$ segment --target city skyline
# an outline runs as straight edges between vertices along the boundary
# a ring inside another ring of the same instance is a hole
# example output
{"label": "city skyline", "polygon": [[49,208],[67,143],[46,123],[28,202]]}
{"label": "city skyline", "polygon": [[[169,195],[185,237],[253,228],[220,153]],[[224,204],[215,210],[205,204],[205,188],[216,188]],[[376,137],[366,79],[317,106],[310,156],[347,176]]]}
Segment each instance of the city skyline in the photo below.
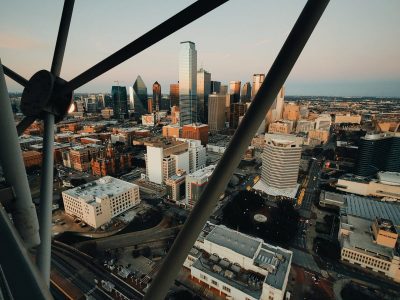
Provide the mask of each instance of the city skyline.
{"label": "city skyline", "polygon": [[[240,1],[230,1],[213,12],[174,34],[125,63],[75,92],[108,92],[113,81],[118,80],[123,86],[131,86],[137,75],[141,75],[148,87],[156,80],[163,86],[168,86],[178,80],[178,57],[179,41],[190,40],[197,44],[199,65],[211,73],[212,79],[226,84],[234,80],[245,82],[250,81],[253,73],[266,73],[293,24],[305,1],[282,2],[279,7],[264,1],[243,7]],[[400,59],[396,50],[399,46],[396,37],[399,33],[398,22],[400,3],[387,0],[383,4],[337,1],[332,3],[295,67],[286,84],[287,95],[368,96],[400,96]],[[67,45],[62,77],[68,80],[99,61],[188,5],[192,1],[177,1],[171,4],[158,3],[160,13],[149,15],[138,11],[150,11],[150,4],[145,3],[135,13],[131,3],[124,1],[113,3],[113,9],[121,12],[121,24],[112,24],[106,21],[111,4],[97,4],[94,12],[92,1],[77,3],[71,26],[71,39]],[[40,10],[32,4],[8,1],[0,22],[4,30],[0,35],[0,48],[3,63],[28,78],[38,69],[48,68],[53,49],[52,43],[57,29],[61,3],[44,2]],[[22,6],[31,13],[22,19],[13,12]],[[22,87],[7,79],[10,93],[21,91]],[[270,18],[263,19],[268,30],[253,30],[265,14]],[[232,38],[241,33],[246,33],[246,42]],[[87,23],[87,16],[95,12],[96,18]],[[39,18],[41,11],[46,11],[46,18]],[[237,22],[236,17],[240,14],[241,22]],[[222,18],[230,14],[233,18]],[[93,33],[102,32],[101,36]],[[341,23],[335,21],[340,17]]]}

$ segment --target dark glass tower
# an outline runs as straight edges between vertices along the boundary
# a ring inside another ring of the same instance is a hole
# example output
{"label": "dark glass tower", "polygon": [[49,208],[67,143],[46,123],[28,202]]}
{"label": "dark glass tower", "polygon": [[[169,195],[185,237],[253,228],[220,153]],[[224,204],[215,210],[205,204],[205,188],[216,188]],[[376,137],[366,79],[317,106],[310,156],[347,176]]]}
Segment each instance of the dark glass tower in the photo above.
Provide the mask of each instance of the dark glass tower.
{"label": "dark glass tower", "polygon": [[128,117],[128,104],[126,87],[118,86],[112,86],[111,97],[112,95],[112,104],[114,117],[118,119],[124,119]]}
{"label": "dark glass tower", "polygon": [[198,120],[196,121],[199,121],[203,123],[207,123],[208,117],[208,99],[211,89],[211,74],[202,68],[199,68],[201,69],[197,71],[197,86],[198,108]]}
{"label": "dark glass tower", "polygon": [[241,102],[250,102],[251,100],[251,96],[252,88],[250,82],[246,82],[243,86],[241,93]]}
{"label": "dark glass tower", "polygon": [[148,107],[147,100],[148,102],[147,88],[145,84],[140,75],[139,75],[136,80],[133,86],[134,94],[134,111],[140,115],[145,114],[148,112]]}
{"label": "dark glass tower", "polygon": [[152,91],[153,89],[152,106],[152,111],[155,112],[160,110],[161,102],[161,85],[156,81],[153,85]]}
{"label": "dark glass tower", "polygon": [[221,82],[217,81],[211,81],[210,86],[211,84],[211,87],[210,94],[217,93],[217,94],[220,93],[221,86]]}
{"label": "dark glass tower", "polygon": [[170,96],[171,106],[179,106],[179,81],[178,83],[172,84],[170,84]]}

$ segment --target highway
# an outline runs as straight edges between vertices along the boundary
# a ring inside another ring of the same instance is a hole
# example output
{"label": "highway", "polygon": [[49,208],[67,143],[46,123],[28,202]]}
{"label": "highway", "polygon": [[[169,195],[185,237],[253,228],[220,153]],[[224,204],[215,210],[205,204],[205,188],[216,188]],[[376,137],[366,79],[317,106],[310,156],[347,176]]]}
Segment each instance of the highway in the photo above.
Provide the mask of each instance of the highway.
{"label": "highway", "polygon": [[[103,267],[99,265],[95,262],[93,258],[85,254],[74,248],[59,242],[55,242],[52,246],[52,251],[56,256],[61,254],[70,259],[75,261],[95,275],[96,279],[100,281],[103,280],[109,281],[115,285],[115,289],[130,299],[143,299],[143,293],[137,290],[125,282],[121,279],[111,273]],[[99,298],[104,300],[104,295],[103,298]]]}

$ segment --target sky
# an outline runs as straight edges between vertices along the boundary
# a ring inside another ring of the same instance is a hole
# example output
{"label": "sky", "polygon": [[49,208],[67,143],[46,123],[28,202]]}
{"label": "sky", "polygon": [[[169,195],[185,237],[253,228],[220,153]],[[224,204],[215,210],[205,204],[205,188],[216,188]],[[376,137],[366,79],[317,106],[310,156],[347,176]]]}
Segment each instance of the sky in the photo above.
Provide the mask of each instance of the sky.
{"label": "sky", "polygon": [[[306,2],[305,0],[231,0],[211,12],[80,88],[75,92],[109,92],[116,80],[121,85],[132,86],[138,74],[144,79],[149,91],[156,80],[161,84],[163,93],[169,93],[169,85],[178,81],[178,58],[180,41],[192,40],[196,45],[198,68],[202,67],[211,73],[212,80],[220,81],[225,84],[232,80],[251,81],[253,73],[267,73]],[[285,84],[286,95],[367,96],[400,97],[400,0],[332,0],[308,42]],[[129,0],[76,0],[61,74],[66,81],[71,79],[143,34],[193,2],[186,0],[167,1],[163,0],[135,1]],[[16,0],[1,0],[0,21],[0,58],[3,64],[28,79],[38,70],[50,68],[63,5],[63,1],[49,0],[28,1]],[[11,80],[7,79],[8,92],[22,91],[22,87]]]}

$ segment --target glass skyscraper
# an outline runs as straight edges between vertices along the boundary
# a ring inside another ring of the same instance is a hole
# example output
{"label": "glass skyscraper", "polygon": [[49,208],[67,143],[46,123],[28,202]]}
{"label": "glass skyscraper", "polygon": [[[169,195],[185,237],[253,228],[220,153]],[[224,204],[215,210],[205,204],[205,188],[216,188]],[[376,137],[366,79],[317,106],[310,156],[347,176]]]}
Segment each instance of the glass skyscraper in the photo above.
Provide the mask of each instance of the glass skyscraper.
{"label": "glass skyscraper", "polygon": [[180,123],[181,126],[194,123],[197,121],[197,94],[196,96],[197,88],[197,52],[195,48],[195,44],[189,41],[185,41],[180,43],[179,65],[179,89]]}
{"label": "glass skyscraper", "polygon": [[160,110],[161,102],[161,85],[156,81],[153,85],[153,96],[152,107],[152,111],[155,112]]}
{"label": "glass skyscraper", "polygon": [[118,86],[112,86],[112,92],[111,90],[114,117],[118,119],[123,119],[127,117],[128,115],[128,107],[127,94],[126,87]]}
{"label": "glass skyscraper", "polygon": [[199,68],[201,69],[197,71],[197,86],[198,108],[198,114],[199,120],[197,120],[203,123],[207,123],[208,117],[208,98],[211,91],[211,74],[202,68]]}
{"label": "glass skyscraper", "polygon": [[134,101],[134,111],[140,115],[145,114],[148,112],[148,107],[147,100],[148,102],[147,88],[143,80],[139,74],[133,86],[133,90],[134,94],[133,93]]}

